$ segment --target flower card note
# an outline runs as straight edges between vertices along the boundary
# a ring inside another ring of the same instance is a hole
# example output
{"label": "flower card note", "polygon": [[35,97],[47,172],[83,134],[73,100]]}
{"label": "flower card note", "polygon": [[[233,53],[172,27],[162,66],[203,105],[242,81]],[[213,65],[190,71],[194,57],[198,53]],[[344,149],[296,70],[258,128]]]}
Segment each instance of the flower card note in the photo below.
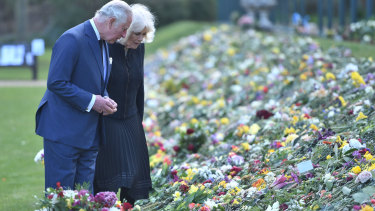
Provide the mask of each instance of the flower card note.
{"label": "flower card note", "polygon": [[302,163],[297,164],[298,171],[301,173],[303,173],[313,169],[313,166],[311,160],[307,160],[309,161],[300,162]]}

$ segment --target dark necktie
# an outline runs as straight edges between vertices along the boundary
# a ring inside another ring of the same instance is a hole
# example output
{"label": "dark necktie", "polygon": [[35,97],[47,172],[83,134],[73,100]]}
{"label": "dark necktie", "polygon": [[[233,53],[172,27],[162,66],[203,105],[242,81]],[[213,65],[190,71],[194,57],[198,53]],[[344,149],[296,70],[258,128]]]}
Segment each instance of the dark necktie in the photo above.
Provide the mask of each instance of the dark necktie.
{"label": "dark necktie", "polygon": [[103,44],[104,40],[100,39],[99,42],[100,49],[101,51],[100,50],[102,58],[103,58]]}

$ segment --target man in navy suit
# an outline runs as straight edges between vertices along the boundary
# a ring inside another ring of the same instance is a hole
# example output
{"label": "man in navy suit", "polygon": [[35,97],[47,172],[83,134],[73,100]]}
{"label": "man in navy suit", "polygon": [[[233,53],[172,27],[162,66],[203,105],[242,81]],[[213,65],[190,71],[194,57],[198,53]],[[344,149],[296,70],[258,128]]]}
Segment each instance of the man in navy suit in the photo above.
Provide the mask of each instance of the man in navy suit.
{"label": "man in navy suit", "polygon": [[47,83],[47,89],[41,101],[36,114],[36,133],[44,138],[45,164],[45,188],[51,187],[55,188],[58,181],[65,188],[74,189],[77,184],[89,183],[91,192],[96,162],[99,145],[105,143],[103,131],[102,116],[114,113],[117,109],[117,104],[107,96],[106,86],[110,72],[110,64],[107,43],[114,43],[120,38],[125,36],[132,20],[132,12],[128,4],[120,0],[112,0],[99,9],[93,18],[68,30],[60,36],[53,48]]}

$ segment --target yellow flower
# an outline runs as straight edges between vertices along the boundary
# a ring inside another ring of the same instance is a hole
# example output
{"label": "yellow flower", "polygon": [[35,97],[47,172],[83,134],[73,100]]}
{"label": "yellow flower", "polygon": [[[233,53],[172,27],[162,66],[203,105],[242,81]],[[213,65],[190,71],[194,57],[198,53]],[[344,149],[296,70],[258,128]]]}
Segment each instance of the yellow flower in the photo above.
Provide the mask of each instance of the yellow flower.
{"label": "yellow flower", "polygon": [[359,174],[361,172],[361,168],[358,166],[356,166],[352,168],[351,171],[356,174]]}
{"label": "yellow flower", "polygon": [[342,96],[339,96],[339,99],[342,105],[342,107],[344,107],[348,104],[347,103]]}
{"label": "yellow flower", "polygon": [[193,124],[197,124],[198,122],[199,121],[195,118],[193,118],[193,120],[192,118],[190,122]]}
{"label": "yellow flower", "polygon": [[289,134],[286,139],[285,142],[288,143],[295,140],[298,136],[299,135],[293,134]]}
{"label": "yellow flower", "polygon": [[249,151],[250,149],[250,145],[249,144],[245,142],[246,143],[242,143],[241,145],[244,149],[245,151]]}
{"label": "yellow flower", "polygon": [[224,181],[221,181],[218,185],[223,187],[226,188],[226,184],[227,186],[226,181],[222,180]]}
{"label": "yellow flower", "polygon": [[326,78],[326,80],[335,80],[336,79],[334,74],[333,74],[329,72],[327,72],[325,76]]}
{"label": "yellow flower", "polygon": [[86,210],[82,208],[78,211],[86,211]]}
{"label": "yellow flower", "polygon": [[367,171],[371,171],[375,169],[375,163],[374,163],[369,167],[368,167]]}
{"label": "yellow flower", "polygon": [[169,101],[167,104],[171,107],[172,107],[176,104],[172,101]]}
{"label": "yellow flower", "polygon": [[316,125],[312,124],[311,123],[310,128],[316,131],[318,131],[318,127]]}
{"label": "yellow flower", "polygon": [[203,35],[203,39],[206,41],[211,41],[212,40],[212,36],[211,33],[204,33]]}
{"label": "yellow flower", "polygon": [[273,149],[271,149],[267,151],[269,152],[267,153],[271,154],[275,152],[275,150]]}
{"label": "yellow flower", "polygon": [[249,133],[253,135],[257,134],[260,129],[261,129],[259,125],[255,123],[256,124],[251,125],[250,130],[249,132],[251,132]]}
{"label": "yellow flower", "polygon": [[370,206],[369,205],[365,205],[364,207],[363,205],[360,211],[374,211],[374,209]]}
{"label": "yellow flower", "polygon": [[362,120],[360,119],[365,119],[368,117],[365,115],[361,112],[360,112],[357,117],[356,120],[357,121]]}
{"label": "yellow flower", "polygon": [[71,209],[72,205],[71,201],[69,200],[71,199],[66,199],[66,204],[67,208]]}
{"label": "yellow flower", "polygon": [[296,124],[299,120],[298,116],[293,116],[292,123],[293,125],[297,125]]}
{"label": "yellow flower", "polygon": [[284,130],[284,134],[287,135],[287,134],[296,133],[295,129],[292,127],[291,128],[287,128]]}
{"label": "yellow flower", "polygon": [[233,202],[233,205],[238,205],[239,203],[236,198]]}
{"label": "yellow flower", "polygon": [[370,57],[367,59],[371,62],[373,62],[373,58],[371,57]]}
{"label": "yellow flower", "polygon": [[154,134],[155,136],[160,137],[161,137],[161,132],[159,131],[155,131]]}
{"label": "yellow flower", "polygon": [[191,185],[189,190],[189,194],[192,194],[199,190],[199,188],[197,186],[193,185]]}
{"label": "yellow flower", "polygon": [[199,98],[195,96],[193,96],[192,99],[191,99],[194,104],[198,104],[199,102]]}
{"label": "yellow flower", "polygon": [[226,107],[225,106],[225,100],[222,98],[221,97],[218,101],[218,104],[220,108]]}
{"label": "yellow flower", "polygon": [[341,149],[346,145],[349,143],[347,141],[343,141],[341,146],[338,148]]}
{"label": "yellow flower", "polygon": [[174,201],[176,201],[180,199],[181,197],[181,193],[179,191],[175,191],[174,195],[173,193],[174,197]]}
{"label": "yellow flower", "polygon": [[318,210],[320,208],[319,205],[315,205],[312,209],[314,210]]}
{"label": "yellow flower", "polygon": [[225,125],[228,124],[229,124],[229,119],[225,117],[220,119],[221,124]]}
{"label": "yellow flower", "polygon": [[272,47],[272,52],[276,54],[279,54],[280,53],[280,49],[278,47],[274,47],[273,49]]}
{"label": "yellow flower", "polygon": [[299,70],[302,70],[306,68],[307,66],[308,65],[304,62],[301,62],[299,68]]}
{"label": "yellow flower", "polygon": [[301,80],[307,80],[307,75],[305,74],[301,74],[300,77]]}
{"label": "yellow flower", "polygon": [[234,56],[236,52],[237,51],[233,48],[229,48],[227,51],[227,54],[230,56]]}
{"label": "yellow flower", "polygon": [[362,77],[358,72],[354,71],[351,73],[351,77],[354,82],[353,83],[356,87],[360,87],[360,85],[365,85],[365,83]]}
{"label": "yellow flower", "polygon": [[331,155],[327,155],[326,159],[328,160],[332,158]]}
{"label": "yellow flower", "polygon": [[365,154],[366,155],[362,156],[366,158],[366,160],[372,160],[373,158],[373,157],[367,150]]}
{"label": "yellow flower", "polygon": [[248,133],[250,129],[250,127],[246,125],[243,125],[242,128],[244,133]]}

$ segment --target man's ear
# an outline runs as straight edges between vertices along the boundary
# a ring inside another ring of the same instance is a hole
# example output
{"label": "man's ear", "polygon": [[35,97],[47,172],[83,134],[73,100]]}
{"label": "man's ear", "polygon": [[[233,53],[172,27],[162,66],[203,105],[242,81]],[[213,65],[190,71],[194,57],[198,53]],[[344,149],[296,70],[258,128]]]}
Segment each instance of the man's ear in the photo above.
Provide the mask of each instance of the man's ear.
{"label": "man's ear", "polygon": [[109,19],[109,28],[111,29],[116,21],[116,18],[112,17]]}

